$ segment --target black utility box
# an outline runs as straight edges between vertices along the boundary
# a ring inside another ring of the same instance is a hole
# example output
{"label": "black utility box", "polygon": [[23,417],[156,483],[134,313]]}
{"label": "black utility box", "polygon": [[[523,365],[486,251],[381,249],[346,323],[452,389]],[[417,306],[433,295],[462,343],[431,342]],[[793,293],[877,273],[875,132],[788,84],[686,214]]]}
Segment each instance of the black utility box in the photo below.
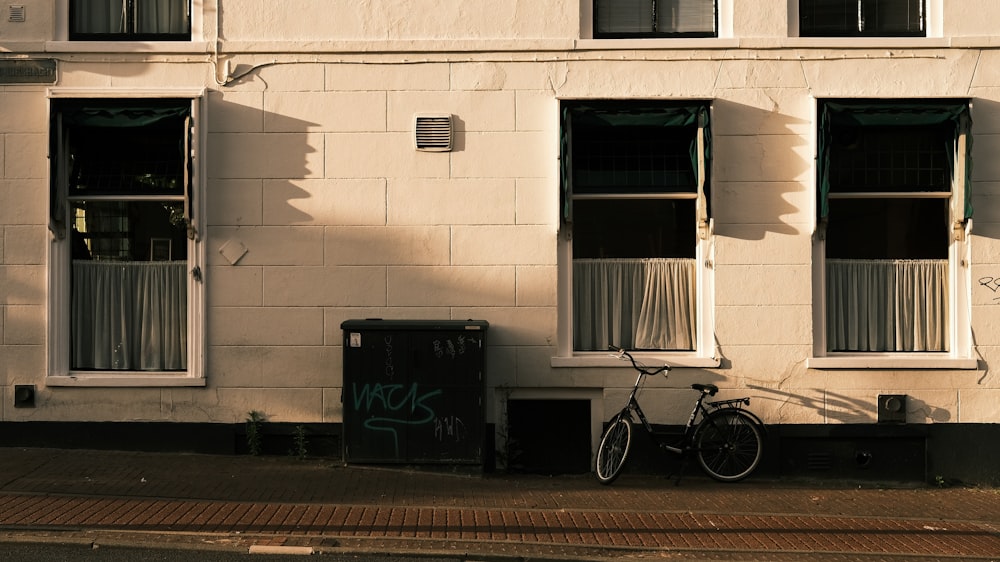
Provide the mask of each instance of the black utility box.
{"label": "black utility box", "polygon": [[351,463],[458,464],[482,464],[484,460],[485,426],[485,357],[488,322],[475,320],[461,321],[391,320],[367,319],[343,321],[343,395],[344,461]]}

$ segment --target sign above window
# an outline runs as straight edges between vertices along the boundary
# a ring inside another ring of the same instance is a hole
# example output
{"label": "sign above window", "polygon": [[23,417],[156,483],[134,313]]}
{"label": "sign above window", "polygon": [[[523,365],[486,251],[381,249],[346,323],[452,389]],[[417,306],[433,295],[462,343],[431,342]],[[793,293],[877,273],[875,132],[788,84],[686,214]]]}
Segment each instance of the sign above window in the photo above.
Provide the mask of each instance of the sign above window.
{"label": "sign above window", "polygon": [[0,60],[0,84],[29,83],[38,83],[51,84],[56,82],[57,62],[53,59],[17,59],[15,60]]}

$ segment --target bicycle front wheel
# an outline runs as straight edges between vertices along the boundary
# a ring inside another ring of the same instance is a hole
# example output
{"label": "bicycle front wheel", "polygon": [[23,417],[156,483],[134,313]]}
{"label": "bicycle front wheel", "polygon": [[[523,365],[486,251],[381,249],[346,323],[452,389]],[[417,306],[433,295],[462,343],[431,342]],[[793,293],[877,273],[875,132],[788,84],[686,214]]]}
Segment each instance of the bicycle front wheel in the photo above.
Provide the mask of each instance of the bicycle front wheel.
{"label": "bicycle front wheel", "polygon": [[736,409],[723,409],[711,413],[699,424],[694,437],[696,456],[701,467],[711,477],[722,482],[734,482],[747,478],[758,466],[763,456],[763,439],[760,427],[753,418]]}
{"label": "bicycle front wheel", "polygon": [[595,475],[599,483],[606,485],[611,484],[621,473],[625,465],[631,442],[631,424],[628,418],[619,413],[611,421],[603,436],[595,458]]}

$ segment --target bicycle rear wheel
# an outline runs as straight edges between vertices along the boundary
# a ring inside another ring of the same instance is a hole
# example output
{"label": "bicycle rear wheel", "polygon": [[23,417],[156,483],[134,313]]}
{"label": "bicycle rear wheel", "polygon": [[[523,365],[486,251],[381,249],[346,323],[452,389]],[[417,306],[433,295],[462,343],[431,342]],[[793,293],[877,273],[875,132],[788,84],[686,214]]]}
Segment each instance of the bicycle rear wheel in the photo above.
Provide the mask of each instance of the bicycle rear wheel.
{"label": "bicycle rear wheel", "polygon": [[703,470],[711,477],[719,481],[728,482],[736,482],[749,476],[758,466],[762,458],[763,450],[763,440],[761,428],[753,418],[736,409],[722,409],[711,413],[701,421],[693,438],[698,461]]}
{"label": "bicycle rear wheel", "polygon": [[618,414],[611,421],[603,436],[595,458],[595,476],[600,484],[610,484],[622,473],[631,443],[631,421],[625,416]]}

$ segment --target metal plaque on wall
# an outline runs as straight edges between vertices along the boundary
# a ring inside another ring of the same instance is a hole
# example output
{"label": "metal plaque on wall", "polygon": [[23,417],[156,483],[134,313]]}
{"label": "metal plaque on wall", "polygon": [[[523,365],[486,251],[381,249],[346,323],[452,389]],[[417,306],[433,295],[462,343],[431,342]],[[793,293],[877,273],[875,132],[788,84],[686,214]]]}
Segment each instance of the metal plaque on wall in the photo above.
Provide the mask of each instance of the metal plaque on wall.
{"label": "metal plaque on wall", "polygon": [[0,61],[0,84],[35,83],[55,83],[57,65],[55,59],[9,59]]}

